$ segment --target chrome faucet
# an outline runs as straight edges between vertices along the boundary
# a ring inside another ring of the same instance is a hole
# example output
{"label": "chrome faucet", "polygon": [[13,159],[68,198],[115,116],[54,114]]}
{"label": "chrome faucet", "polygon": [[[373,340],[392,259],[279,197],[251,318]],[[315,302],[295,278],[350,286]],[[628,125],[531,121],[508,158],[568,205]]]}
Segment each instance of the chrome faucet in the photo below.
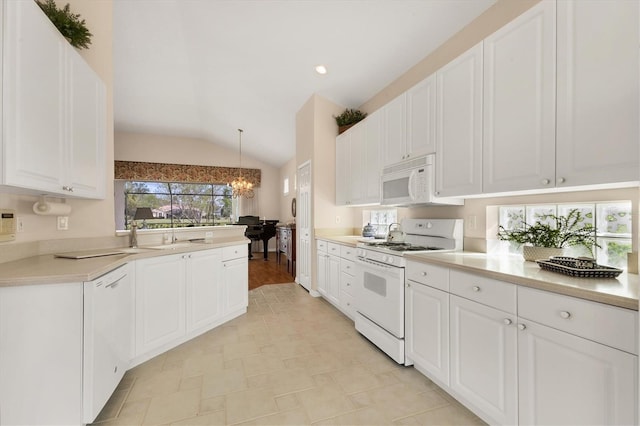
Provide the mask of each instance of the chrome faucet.
{"label": "chrome faucet", "polygon": [[131,227],[129,237],[129,246],[132,248],[137,248],[138,243],[137,242],[137,224],[134,220],[131,225]]}

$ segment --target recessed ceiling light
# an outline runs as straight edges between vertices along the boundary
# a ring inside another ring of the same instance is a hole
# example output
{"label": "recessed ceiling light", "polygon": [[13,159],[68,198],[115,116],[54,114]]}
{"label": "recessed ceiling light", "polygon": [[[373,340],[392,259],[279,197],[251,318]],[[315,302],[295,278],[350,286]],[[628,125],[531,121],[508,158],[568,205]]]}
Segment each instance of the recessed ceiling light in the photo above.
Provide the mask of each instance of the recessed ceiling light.
{"label": "recessed ceiling light", "polygon": [[319,74],[323,75],[327,74],[327,68],[323,65],[318,65],[315,67],[315,71]]}

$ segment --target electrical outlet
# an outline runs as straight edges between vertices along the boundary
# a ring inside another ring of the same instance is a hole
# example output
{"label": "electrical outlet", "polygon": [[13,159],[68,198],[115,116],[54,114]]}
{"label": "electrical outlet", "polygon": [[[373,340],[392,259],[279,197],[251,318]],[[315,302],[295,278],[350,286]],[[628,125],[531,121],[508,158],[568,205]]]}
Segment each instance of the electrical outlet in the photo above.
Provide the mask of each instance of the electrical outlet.
{"label": "electrical outlet", "polygon": [[68,216],[60,216],[58,217],[57,218],[57,230],[68,230]]}
{"label": "electrical outlet", "polygon": [[339,224],[341,219],[340,220],[340,216],[336,215],[335,219],[335,223],[338,224]]}
{"label": "electrical outlet", "polygon": [[17,218],[16,231],[19,232],[23,232],[24,230],[23,220],[22,217],[18,216]]}
{"label": "electrical outlet", "polygon": [[475,215],[469,215],[467,219],[467,228],[469,231],[473,231],[477,230],[477,216]]}

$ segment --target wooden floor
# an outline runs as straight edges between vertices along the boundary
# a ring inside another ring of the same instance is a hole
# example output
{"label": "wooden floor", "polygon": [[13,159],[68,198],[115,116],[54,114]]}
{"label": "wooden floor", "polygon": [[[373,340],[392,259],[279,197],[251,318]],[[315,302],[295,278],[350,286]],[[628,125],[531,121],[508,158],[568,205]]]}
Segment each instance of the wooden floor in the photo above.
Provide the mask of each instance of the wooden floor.
{"label": "wooden floor", "polygon": [[267,284],[277,284],[294,282],[294,276],[287,272],[287,258],[282,254],[280,266],[276,263],[276,252],[268,252],[269,258],[266,262],[262,253],[253,253],[253,258],[249,260],[249,290],[254,289]]}

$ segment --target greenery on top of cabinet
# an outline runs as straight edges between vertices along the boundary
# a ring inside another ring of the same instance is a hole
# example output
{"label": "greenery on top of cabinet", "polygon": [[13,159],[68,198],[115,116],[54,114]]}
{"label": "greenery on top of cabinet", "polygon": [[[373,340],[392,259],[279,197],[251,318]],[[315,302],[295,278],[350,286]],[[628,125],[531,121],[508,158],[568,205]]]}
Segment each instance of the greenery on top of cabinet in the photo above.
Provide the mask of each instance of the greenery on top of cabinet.
{"label": "greenery on top of cabinet", "polygon": [[79,14],[75,14],[71,12],[68,2],[62,9],[58,8],[54,0],[43,0],[45,1],[36,0],[36,2],[43,11],[60,32],[69,42],[73,46],[80,49],[86,49],[91,43],[91,39],[92,35],[86,26],[84,19],[81,19]]}

